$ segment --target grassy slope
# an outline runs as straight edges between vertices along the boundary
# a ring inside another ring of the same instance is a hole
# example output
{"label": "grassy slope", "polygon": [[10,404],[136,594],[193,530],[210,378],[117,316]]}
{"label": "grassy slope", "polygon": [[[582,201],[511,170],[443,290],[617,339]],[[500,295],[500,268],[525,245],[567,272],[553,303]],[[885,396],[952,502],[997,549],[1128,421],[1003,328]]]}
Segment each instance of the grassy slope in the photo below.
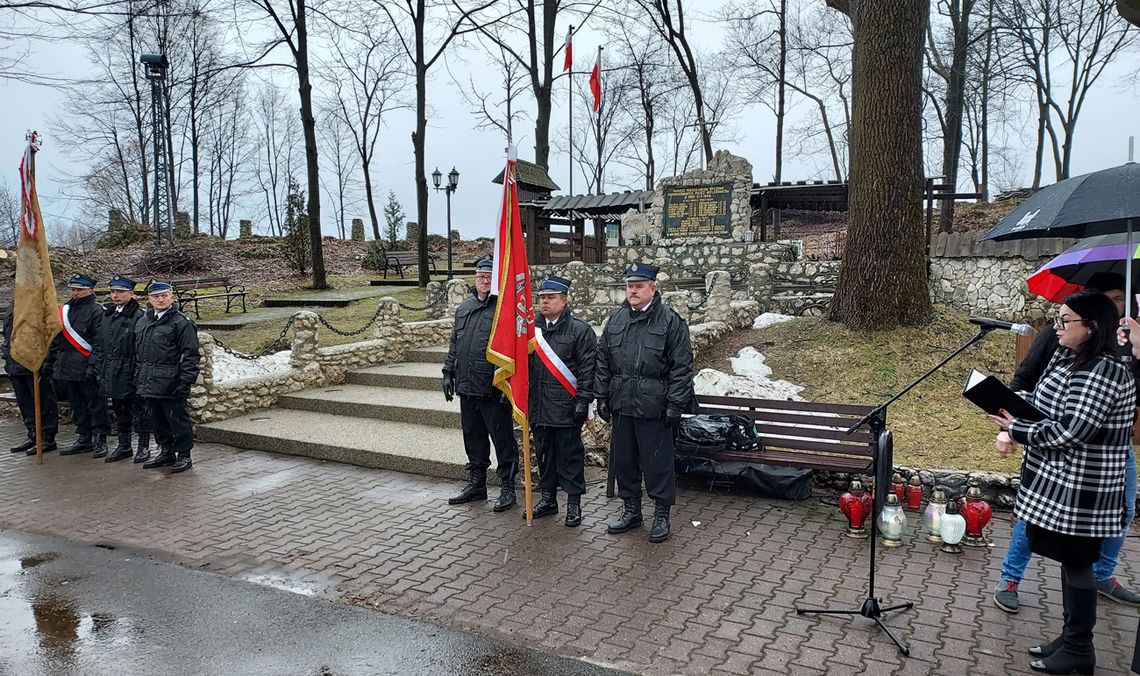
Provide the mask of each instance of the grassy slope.
{"label": "grassy slope", "polygon": [[[926,326],[876,332],[850,330],[845,326],[814,318],[804,318],[758,330],[738,331],[699,358],[699,365],[730,371],[727,359],[743,346],[752,345],[764,354],[776,377],[806,386],[803,396],[814,401],[878,404],[930,368],[974,334],[966,314],[944,307],[936,307],[935,320]],[[979,347],[971,348],[889,408],[888,424],[895,434],[895,463],[928,468],[947,468],[1017,472],[1019,458],[1002,459],[994,452],[992,444],[996,428],[981,411],[961,397],[961,387],[970,368],[977,368],[1007,382],[1013,371],[1015,340],[1011,333],[996,332],[987,337]]]}

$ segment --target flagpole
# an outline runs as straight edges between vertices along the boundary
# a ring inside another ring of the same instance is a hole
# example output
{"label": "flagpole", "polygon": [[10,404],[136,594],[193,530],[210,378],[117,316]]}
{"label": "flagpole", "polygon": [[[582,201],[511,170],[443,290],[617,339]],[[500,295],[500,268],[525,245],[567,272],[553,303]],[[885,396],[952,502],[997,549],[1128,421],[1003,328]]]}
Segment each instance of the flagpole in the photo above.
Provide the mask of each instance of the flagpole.
{"label": "flagpole", "polygon": [[524,499],[524,508],[528,526],[533,526],[533,513],[530,457],[531,451],[529,422],[527,421],[522,424],[523,446]]}
{"label": "flagpole", "polygon": [[[600,102],[595,113],[596,131],[596,136],[598,153],[597,182],[596,187],[598,196],[604,194],[602,188],[602,158],[603,154],[602,141],[602,127],[601,118],[604,102]],[[598,78],[600,84],[602,67],[601,68],[602,47],[599,45],[597,58]],[[599,91],[601,90],[599,85]]]}
{"label": "flagpole", "polygon": [[[573,64],[571,63],[568,72],[568,112],[569,134],[569,186],[568,195],[574,195],[573,182],[573,176],[574,170],[573,161],[573,87],[572,83],[573,73]],[[572,40],[572,36],[574,28],[572,24],[569,29],[570,40]]]}
{"label": "flagpole", "polygon": [[37,369],[33,374],[35,434],[37,464],[43,464],[42,418],[41,406],[40,369]]}

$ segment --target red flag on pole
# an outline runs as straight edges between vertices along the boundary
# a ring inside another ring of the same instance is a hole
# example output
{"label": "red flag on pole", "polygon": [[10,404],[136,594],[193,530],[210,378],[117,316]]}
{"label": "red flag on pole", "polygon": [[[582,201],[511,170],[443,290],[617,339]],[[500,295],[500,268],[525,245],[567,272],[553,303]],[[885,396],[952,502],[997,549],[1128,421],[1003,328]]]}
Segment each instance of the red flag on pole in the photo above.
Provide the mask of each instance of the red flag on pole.
{"label": "red flag on pole", "polygon": [[597,112],[600,106],[601,100],[601,89],[600,68],[601,50],[599,49],[597,60],[591,74],[589,82],[590,90],[593,95],[593,111]]}
{"label": "red flag on pole", "polygon": [[491,293],[497,296],[494,318],[486,354],[488,361],[497,366],[492,382],[506,395],[511,404],[514,420],[522,427],[524,444],[523,457],[524,502],[528,521],[532,519],[528,414],[529,381],[528,354],[534,348],[535,328],[533,294],[520,217],[517,187],[517,165],[516,152],[513,146],[508,149],[508,158],[504,174],[502,204],[496,239]]}
{"label": "red flag on pole", "polygon": [[571,26],[567,33],[565,45],[564,63],[563,72],[570,70],[572,66],[572,38],[573,26]]}

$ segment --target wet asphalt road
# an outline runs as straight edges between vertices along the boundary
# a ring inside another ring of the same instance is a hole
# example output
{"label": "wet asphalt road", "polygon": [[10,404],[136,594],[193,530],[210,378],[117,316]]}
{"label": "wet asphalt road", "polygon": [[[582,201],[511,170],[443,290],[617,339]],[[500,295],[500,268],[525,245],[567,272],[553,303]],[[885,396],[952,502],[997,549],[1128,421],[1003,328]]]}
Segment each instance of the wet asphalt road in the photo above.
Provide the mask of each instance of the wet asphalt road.
{"label": "wet asphalt road", "polygon": [[132,674],[258,674],[320,676],[367,674],[598,674],[615,673],[587,663],[504,646],[476,636],[222,576],[195,571],[136,553],[71,543],[57,539],[0,530],[0,675]]}

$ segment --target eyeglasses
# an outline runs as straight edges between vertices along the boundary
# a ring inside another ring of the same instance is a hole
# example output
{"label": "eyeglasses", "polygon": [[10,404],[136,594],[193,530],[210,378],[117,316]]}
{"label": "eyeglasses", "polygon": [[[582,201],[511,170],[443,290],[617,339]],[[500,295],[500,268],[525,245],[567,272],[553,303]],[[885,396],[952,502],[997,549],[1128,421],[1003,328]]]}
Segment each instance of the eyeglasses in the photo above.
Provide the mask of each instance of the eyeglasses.
{"label": "eyeglasses", "polygon": [[1066,328],[1069,323],[1078,322],[1086,322],[1091,320],[1081,319],[1066,319],[1059,316],[1055,316],[1053,320],[1053,327],[1063,330]]}

